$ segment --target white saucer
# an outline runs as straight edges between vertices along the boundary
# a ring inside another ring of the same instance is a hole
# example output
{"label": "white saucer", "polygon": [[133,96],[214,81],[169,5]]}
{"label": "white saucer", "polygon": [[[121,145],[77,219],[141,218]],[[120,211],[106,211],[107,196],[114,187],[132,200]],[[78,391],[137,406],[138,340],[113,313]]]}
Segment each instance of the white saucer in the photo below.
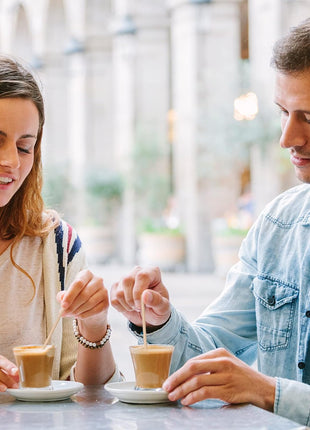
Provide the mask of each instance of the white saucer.
{"label": "white saucer", "polygon": [[34,402],[42,402],[63,400],[68,398],[82,389],[85,386],[81,383],[73,381],[63,381],[53,380],[52,382],[53,390],[37,389],[33,388],[27,389],[7,389],[7,392],[13,396],[18,400]]}
{"label": "white saucer", "polygon": [[135,390],[135,382],[115,382],[105,384],[105,389],[116,397],[121,401],[127,403],[139,403],[143,404],[164,403],[169,402],[168,395],[165,391],[161,389],[155,390]]}

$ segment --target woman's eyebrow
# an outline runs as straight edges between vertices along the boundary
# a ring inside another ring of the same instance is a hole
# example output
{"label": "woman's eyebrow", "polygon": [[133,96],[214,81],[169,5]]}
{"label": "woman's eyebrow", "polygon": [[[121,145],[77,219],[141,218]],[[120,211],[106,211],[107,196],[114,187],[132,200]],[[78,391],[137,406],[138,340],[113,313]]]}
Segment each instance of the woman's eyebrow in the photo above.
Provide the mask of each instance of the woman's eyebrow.
{"label": "woman's eyebrow", "polygon": [[[37,139],[37,136],[35,135],[29,134],[25,134],[19,137],[21,138],[18,139],[31,138]],[[8,137],[7,136],[7,135],[4,131],[0,130],[0,136]]]}
{"label": "woman's eyebrow", "polygon": [[28,134],[24,134],[26,135],[22,135],[20,138],[20,139],[23,138],[32,138],[36,139],[38,137],[36,135]]}

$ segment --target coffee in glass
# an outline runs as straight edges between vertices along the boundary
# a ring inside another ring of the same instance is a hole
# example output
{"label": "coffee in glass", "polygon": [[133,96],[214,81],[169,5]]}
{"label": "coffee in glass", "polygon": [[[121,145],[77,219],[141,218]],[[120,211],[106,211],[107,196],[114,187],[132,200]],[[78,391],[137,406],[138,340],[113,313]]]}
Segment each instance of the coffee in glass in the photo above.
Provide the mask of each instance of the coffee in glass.
{"label": "coffee in glass", "polygon": [[134,367],[136,382],[136,389],[156,389],[161,388],[163,383],[169,375],[171,359],[174,347],[171,345],[155,345],[149,344],[146,346],[142,345],[130,346],[130,351]]}
{"label": "coffee in glass", "polygon": [[45,348],[41,345],[28,345],[24,346],[18,346],[13,348],[13,350],[17,366],[19,370],[20,384],[20,388],[31,388],[52,389],[52,372],[55,349],[54,345],[47,345]]}

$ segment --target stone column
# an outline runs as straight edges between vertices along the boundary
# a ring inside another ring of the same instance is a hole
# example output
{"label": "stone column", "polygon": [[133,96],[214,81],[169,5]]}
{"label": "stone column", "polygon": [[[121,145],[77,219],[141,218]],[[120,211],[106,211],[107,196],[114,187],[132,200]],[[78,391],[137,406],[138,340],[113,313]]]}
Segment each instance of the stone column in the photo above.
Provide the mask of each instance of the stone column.
{"label": "stone column", "polygon": [[225,122],[226,108],[233,105],[232,90],[236,84],[236,65],[238,60],[237,23],[238,16],[237,1],[194,1],[171,0],[168,4],[171,14],[172,103],[176,118],[175,127],[175,141],[173,147],[173,154],[176,190],[178,207],[186,234],[187,252],[187,268],[191,271],[209,271],[214,269],[209,228],[213,202],[208,199],[208,187],[213,186],[208,179],[208,165],[216,164],[215,155],[218,149],[214,143],[217,134],[222,132],[221,117]]}
{"label": "stone column", "polygon": [[68,53],[72,53],[81,51],[84,49],[85,37],[85,24],[86,4],[86,0],[64,0],[64,5],[66,21],[67,27],[69,31],[70,39],[67,46],[65,51]]}
{"label": "stone column", "polygon": [[135,263],[136,250],[135,227],[135,214],[134,191],[133,186],[130,182],[132,167],[132,153],[135,135],[135,33],[136,31],[134,23],[131,17],[127,12],[129,12],[127,2],[119,0],[115,3],[116,11],[116,21],[114,29],[113,50],[114,101],[113,107],[115,115],[114,132],[114,139],[116,154],[120,169],[126,180],[126,185],[124,191],[120,238],[120,254],[122,262],[127,265],[131,265]]}
{"label": "stone column", "polygon": [[13,35],[15,31],[17,15],[17,7],[13,7],[12,0],[2,0],[0,7],[0,29],[1,51],[5,54],[11,54],[12,48],[12,41]]}
{"label": "stone column", "polygon": [[41,0],[38,2],[34,2],[31,0],[23,0],[23,2],[28,20],[32,39],[33,54],[32,63],[34,67],[41,67],[43,64],[43,57],[46,45],[46,28],[47,22],[48,0]]}
{"label": "stone column", "polygon": [[73,203],[76,207],[75,216],[75,223],[80,225],[84,218],[85,198],[85,169],[87,161],[87,143],[86,122],[87,118],[86,114],[87,110],[86,83],[86,60],[83,54],[76,54],[68,57],[67,108],[67,125],[68,135],[67,150],[69,167],[70,173],[69,177],[74,188],[77,192],[75,193],[76,197]]}

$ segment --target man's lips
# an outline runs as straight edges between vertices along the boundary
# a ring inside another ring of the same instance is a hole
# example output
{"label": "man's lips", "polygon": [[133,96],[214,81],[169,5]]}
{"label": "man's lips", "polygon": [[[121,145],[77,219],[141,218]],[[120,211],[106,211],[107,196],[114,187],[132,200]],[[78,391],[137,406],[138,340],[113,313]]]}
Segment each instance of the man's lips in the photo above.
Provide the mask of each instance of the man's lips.
{"label": "man's lips", "polygon": [[291,154],[291,160],[292,164],[293,164],[298,167],[302,167],[310,164],[310,158],[305,157],[300,155],[295,154]]}

